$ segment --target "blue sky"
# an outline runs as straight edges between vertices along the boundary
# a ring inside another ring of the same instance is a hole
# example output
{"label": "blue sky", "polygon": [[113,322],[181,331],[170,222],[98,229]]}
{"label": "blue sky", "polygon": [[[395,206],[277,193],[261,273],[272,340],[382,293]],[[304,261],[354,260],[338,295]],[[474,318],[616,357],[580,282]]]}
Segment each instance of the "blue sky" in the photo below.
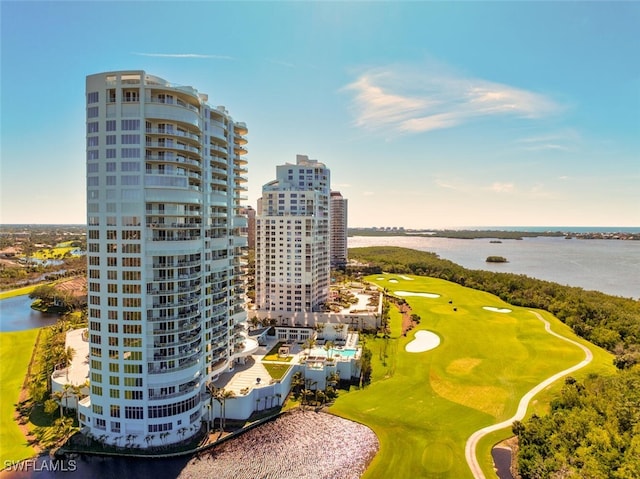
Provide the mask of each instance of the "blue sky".
{"label": "blue sky", "polygon": [[84,83],[87,74],[124,69],[143,69],[174,83],[191,85],[207,95],[212,105],[225,105],[236,121],[245,121],[249,129],[249,203],[254,206],[263,184],[275,178],[275,167],[303,154],[325,163],[332,171],[332,186],[349,199],[349,226],[457,227],[491,225],[640,226],[640,204],[640,2],[296,2],[1,2],[1,223],[85,223]]}

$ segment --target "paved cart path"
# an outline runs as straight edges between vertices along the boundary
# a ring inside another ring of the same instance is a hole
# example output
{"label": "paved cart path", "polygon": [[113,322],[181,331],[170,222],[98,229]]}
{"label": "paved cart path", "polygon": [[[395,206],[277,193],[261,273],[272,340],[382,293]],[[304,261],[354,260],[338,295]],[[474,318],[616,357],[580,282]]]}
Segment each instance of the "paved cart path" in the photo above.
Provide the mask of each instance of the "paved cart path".
{"label": "paved cart path", "polygon": [[585,346],[575,341],[565,337],[551,330],[550,323],[543,318],[538,312],[529,311],[545,324],[545,330],[550,334],[579,347],[585,352],[585,359],[579,363],[548,378],[536,386],[524,395],[520,401],[518,408],[514,416],[500,423],[485,427],[473,433],[467,441],[465,448],[465,454],[467,462],[473,474],[475,479],[487,479],[484,474],[477,459],[476,450],[479,441],[485,436],[493,432],[510,426],[515,420],[521,420],[525,417],[528,406],[533,397],[549,385],[561,378],[588,365],[593,360],[593,353]]}

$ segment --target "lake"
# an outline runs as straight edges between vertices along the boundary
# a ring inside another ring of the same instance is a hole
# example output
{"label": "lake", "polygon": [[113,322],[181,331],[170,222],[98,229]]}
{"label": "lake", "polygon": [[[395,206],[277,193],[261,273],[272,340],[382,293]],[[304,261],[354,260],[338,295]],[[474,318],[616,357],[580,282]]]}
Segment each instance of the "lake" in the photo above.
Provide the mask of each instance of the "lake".
{"label": "lake", "polygon": [[[563,239],[565,237],[533,237],[520,240],[500,240],[502,243],[491,243],[491,239],[463,239],[397,236],[382,237],[372,236],[354,236],[348,238],[348,247],[385,246],[397,246],[435,253],[442,258],[450,260],[468,269],[474,269],[521,274],[566,285],[581,287],[587,290],[596,290],[612,295],[640,299],[640,241]],[[487,256],[504,256],[508,263],[485,263]]]}
{"label": "lake", "polygon": [[27,295],[22,295],[0,300],[0,332],[18,331],[42,327],[51,325],[55,323],[59,317],[57,314],[44,313],[31,309],[30,306],[33,300]]}
{"label": "lake", "polygon": [[366,426],[328,414],[297,410],[282,415],[237,437],[198,454],[169,459],[144,459],[83,456],[65,460],[42,456],[36,461],[28,461],[0,475],[12,479],[42,479],[71,477],[82,478],[163,478],[195,479],[214,477],[218,479],[256,479],[260,478],[283,479],[359,479],[378,450],[379,444],[376,435]]}

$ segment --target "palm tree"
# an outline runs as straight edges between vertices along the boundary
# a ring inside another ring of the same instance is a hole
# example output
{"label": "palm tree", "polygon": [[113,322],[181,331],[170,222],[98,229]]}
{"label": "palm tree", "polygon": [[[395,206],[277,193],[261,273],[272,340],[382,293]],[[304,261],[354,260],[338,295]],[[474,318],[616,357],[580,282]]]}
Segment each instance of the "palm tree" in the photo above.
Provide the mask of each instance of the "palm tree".
{"label": "palm tree", "polygon": [[305,381],[302,372],[299,371],[293,374],[291,383],[291,387],[296,395],[300,393],[300,388],[304,386],[305,385]]}
{"label": "palm tree", "polygon": [[148,448],[150,444],[153,440],[155,436],[156,435],[150,434],[146,436],[145,437],[144,439],[147,445]]}
{"label": "palm tree", "polygon": [[327,353],[327,358],[330,359],[331,359],[332,356],[334,343],[330,340],[325,342],[324,348]]}
{"label": "palm tree", "polygon": [[[225,423],[226,403],[226,400],[235,397],[235,393],[233,391],[227,390],[223,388],[218,388],[212,383],[207,383],[206,387],[210,395],[210,401],[215,400],[219,403],[220,407],[221,414],[220,419],[220,431],[221,435],[224,431]],[[212,401],[210,404],[211,411],[212,409]]]}
{"label": "palm tree", "polygon": [[335,387],[335,385],[339,383],[340,379],[340,377],[338,373],[334,371],[335,372],[330,373],[328,377],[327,378],[327,384],[331,386]]}
{"label": "palm tree", "polygon": [[73,418],[59,418],[54,421],[55,436],[59,442],[63,442],[73,433],[75,429],[73,426]]}
{"label": "palm tree", "polygon": [[230,399],[235,397],[235,393],[233,391],[229,390],[225,390],[223,389],[221,394],[222,398],[222,418],[223,428],[226,427],[226,399]]}

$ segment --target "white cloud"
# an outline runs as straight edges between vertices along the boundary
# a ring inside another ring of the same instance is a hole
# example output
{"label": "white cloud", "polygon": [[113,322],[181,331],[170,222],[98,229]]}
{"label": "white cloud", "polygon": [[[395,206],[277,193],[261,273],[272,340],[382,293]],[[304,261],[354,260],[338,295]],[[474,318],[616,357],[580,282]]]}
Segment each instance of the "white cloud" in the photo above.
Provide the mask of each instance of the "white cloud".
{"label": "white cloud", "polygon": [[494,182],[488,189],[491,191],[498,193],[513,193],[515,190],[515,185],[512,183],[508,183]]}
{"label": "white cloud", "polygon": [[229,56],[217,55],[200,54],[192,53],[153,53],[133,52],[134,55],[150,57],[175,58],[187,58],[210,59],[230,60],[234,58]]}
{"label": "white cloud", "polygon": [[562,151],[571,151],[575,149],[575,145],[579,142],[580,138],[579,134],[572,129],[567,129],[555,133],[518,139],[516,143],[520,145],[522,149],[529,151],[551,150]]}
{"label": "white cloud", "polygon": [[503,84],[481,79],[456,75],[441,68],[427,65],[423,70],[400,66],[367,70],[343,89],[353,93],[352,108],[355,118],[354,125],[370,130],[388,129],[397,133],[415,133],[453,127],[483,118],[498,116],[510,116],[518,118],[535,119],[546,117],[560,110],[560,106],[545,95]]}

